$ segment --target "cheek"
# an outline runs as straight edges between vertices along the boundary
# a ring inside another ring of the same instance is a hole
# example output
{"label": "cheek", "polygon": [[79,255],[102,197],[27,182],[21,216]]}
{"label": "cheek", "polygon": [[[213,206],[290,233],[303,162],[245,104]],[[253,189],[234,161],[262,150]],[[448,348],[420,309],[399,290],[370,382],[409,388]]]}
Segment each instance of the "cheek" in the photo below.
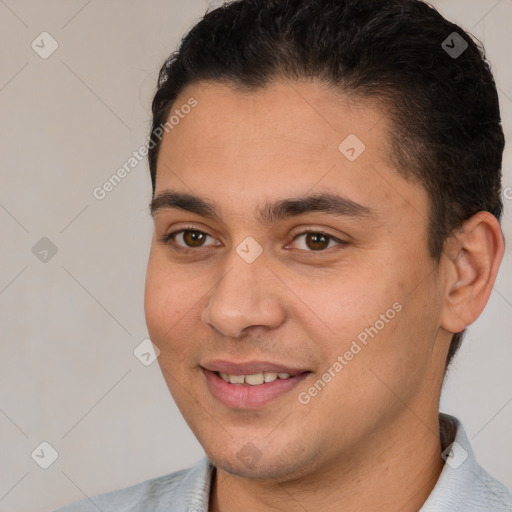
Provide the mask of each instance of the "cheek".
{"label": "cheek", "polygon": [[186,337],[182,334],[190,329],[193,315],[197,315],[197,308],[201,293],[201,289],[191,280],[180,278],[178,272],[166,266],[160,265],[150,260],[146,279],[145,296],[144,304],[147,327],[151,338],[161,350],[170,350],[177,344],[184,344]]}
{"label": "cheek", "polygon": [[[385,365],[389,369],[390,377],[400,367],[409,367],[412,362],[419,363],[425,356],[426,344],[419,333],[425,332],[425,328],[428,318],[418,322],[418,316],[425,317],[427,299],[425,291],[421,286],[411,293],[423,276],[418,270],[406,265],[397,265],[396,260],[381,258],[378,264],[369,265],[367,261],[364,267],[355,265],[346,268],[322,288],[322,294],[309,293],[308,306],[315,311],[329,329],[325,331],[322,343],[327,358],[326,365],[333,364],[338,356],[347,354],[346,359],[351,368],[349,372],[342,373],[358,374],[364,370],[367,365],[379,367]],[[313,339],[318,339],[318,332],[310,332]],[[430,339],[428,335],[423,337]]]}
{"label": "cheek", "polygon": [[385,265],[378,265],[372,266],[367,264],[363,267],[354,266],[345,270],[330,282],[320,298],[316,302],[316,310],[322,312],[329,326],[343,339],[354,338],[365,328],[379,320],[380,315],[393,308],[393,304],[400,300],[401,293],[396,276],[392,274],[393,270],[388,270]]}

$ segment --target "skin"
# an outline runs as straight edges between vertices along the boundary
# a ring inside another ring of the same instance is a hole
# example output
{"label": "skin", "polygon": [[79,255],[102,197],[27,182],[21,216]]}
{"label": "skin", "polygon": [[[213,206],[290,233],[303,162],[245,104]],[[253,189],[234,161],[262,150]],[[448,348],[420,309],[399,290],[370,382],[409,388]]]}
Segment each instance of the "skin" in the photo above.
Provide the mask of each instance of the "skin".
{"label": "skin", "polygon": [[[160,207],[154,210],[155,229],[147,273],[145,308],[150,337],[161,352],[159,363],[168,386],[180,410],[217,470],[210,497],[210,511],[259,510],[355,510],[417,511],[426,500],[443,468],[438,423],[438,405],[451,333],[460,331],[476,319],[487,302],[504,249],[497,219],[481,211],[452,236],[437,267],[427,251],[428,195],[421,185],[405,179],[397,172],[390,155],[390,125],[386,114],[364,98],[357,101],[315,82],[290,83],[283,80],[257,92],[243,93],[217,83],[191,84],[177,97],[175,108],[194,97],[199,104],[163,138],[157,167],[156,198],[170,190],[197,195],[218,207],[218,219],[176,208]],[[311,371],[297,388],[254,410],[226,408],[209,391],[200,365],[215,358],[238,361],[267,360]],[[323,212],[307,212],[271,222],[260,222],[257,213],[266,202],[323,193],[336,193],[371,210],[368,215],[335,215]],[[352,342],[397,302],[402,308],[306,405],[299,402],[298,393],[307,391],[350,347]],[[367,147],[355,161],[349,161],[337,147],[350,134],[355,134]],[[256,240],[264,252],[250,265],[236,253],[237,246],[249,235]],[[200,244],[180,235],[167,244],[159,240],[180,228],[207,233]],[[236,454],[248,443],[259,459],[250,465]],[[328,233],[320,250],[305,230]]]}

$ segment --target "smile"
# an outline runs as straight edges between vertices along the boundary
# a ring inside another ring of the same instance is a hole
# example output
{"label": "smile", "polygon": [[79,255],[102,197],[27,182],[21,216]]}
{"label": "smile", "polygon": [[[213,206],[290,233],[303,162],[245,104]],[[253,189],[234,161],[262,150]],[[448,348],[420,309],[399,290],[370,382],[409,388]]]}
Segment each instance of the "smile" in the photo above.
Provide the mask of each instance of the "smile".
{"label": "smile", "polygon": [[222,362],[218,364],[209,364],[201,368],[206,381],[206,386],[213,398],[222,405],[231,409],[246,410],[252,410],[261,408],[281,398],[298,386],[312,372],[304,370],[295,370],[280,366],[258,363],[241,365]]}
{"label": "smile", "polygon": [[278,379],[290,379],[290,374],[286,373],[264,372],[257,373],[248,375],[232,375],[221,372],[218,372],[219,376],[226,382],[228,382],[231,384],[247,384],[251,386],[261,385],[261,384],[273,382]]}

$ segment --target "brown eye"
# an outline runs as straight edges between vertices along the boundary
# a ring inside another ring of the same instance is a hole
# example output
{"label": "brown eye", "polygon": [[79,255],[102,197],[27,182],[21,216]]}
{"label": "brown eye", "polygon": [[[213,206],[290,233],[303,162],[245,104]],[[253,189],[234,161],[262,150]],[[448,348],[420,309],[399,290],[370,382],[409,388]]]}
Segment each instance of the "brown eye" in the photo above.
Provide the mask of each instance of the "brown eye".
{"label": "brown eye", "polygon": [[[190,229],[182,229],[168,234],[161,238],[160,242],[170,246],[179,251],[185,251],[189,249],[199,248],[211,246],[217,246],[221,244],[206,233],[198,230]],[[207,240],[211,238],[211,242]]]}
{"label": "brown eye", "polygon": [[326,233],[311,231],[306,231],[296,236],[293,241],[296,248],[309,252],[314,252],[312,251],[320,252],[337,245],[345,245],[344,241]]}
{"label": "brown eye", "polygon": [[208,235],[202,232],[198,231],[185,230],[182,233],[183,240],[186,245],[190,247],[199,247],[203,245]]}
{"label": "brown eye", "polygon": [[305,240],[307,247],[313,250],[319,250],[326,249],[329,245],[330,237],[321,233],[307,233]]}

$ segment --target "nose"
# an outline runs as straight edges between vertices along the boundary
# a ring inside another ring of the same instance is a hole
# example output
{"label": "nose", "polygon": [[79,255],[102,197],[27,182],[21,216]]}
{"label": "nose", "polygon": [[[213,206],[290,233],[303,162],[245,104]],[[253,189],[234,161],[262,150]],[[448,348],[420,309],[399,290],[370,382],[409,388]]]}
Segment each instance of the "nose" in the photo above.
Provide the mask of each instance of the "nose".
{"label": "nose", "polygon": [[286,312],[279,293],[279,281],[266,266],[262,257],[252,263],[248,264],[235,253],[224,268],[225,272],[212,290],[207,306],[202,310],[201,317],[202,321],[218,331],[221,335],[232,338],[242,337],[257,328],[267,330],[278,328],[286,320]]}

